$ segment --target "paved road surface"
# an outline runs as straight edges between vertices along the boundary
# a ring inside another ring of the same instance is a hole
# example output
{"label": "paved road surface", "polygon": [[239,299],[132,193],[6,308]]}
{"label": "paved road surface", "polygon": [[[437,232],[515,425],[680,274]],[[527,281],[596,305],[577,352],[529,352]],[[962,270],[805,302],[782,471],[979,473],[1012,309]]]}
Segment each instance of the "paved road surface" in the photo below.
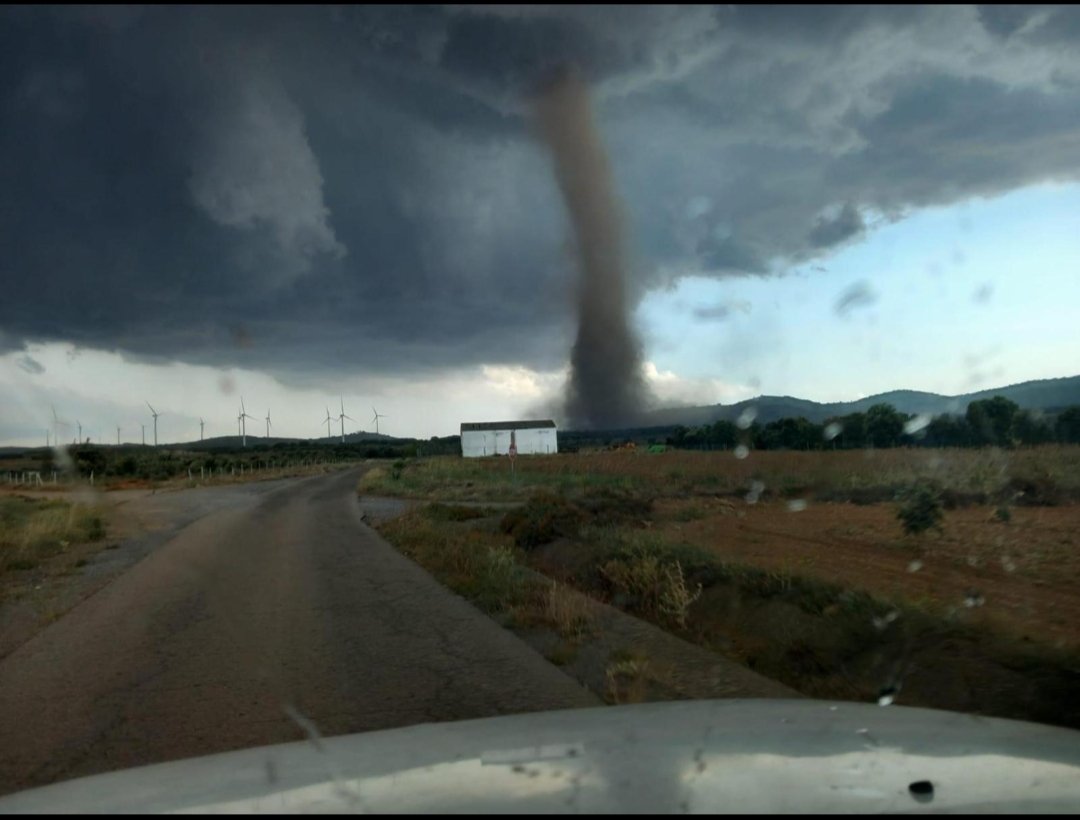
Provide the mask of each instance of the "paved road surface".
{"label": "paved road surface", "polygon": [[104,771],[258,745],[303,739],[304,731],[284,711],[290,706],[328,735],[517,712],[598,705],[594,696],[404,558],[360,521],[354,490],[359,471],[288,481],[262,493],[235,494],[235,503],[192,522],[128,571],[0,662],[0,793]]}

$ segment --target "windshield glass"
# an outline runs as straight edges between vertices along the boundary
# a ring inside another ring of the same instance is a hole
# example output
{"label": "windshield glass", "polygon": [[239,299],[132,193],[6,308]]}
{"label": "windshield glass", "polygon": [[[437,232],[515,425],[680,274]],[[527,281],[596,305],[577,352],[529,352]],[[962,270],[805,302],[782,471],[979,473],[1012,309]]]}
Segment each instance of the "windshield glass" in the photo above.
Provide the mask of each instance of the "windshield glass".
{"label": "windshield glass", "polygon": [[756,7],[33,7],[0,10],[0,795],[129,767],[292,741],[471,719],[653,702],[746,698],[926,708],[1080,729],[1080,333],[1080,57],[1080,11],[1046,6]]}

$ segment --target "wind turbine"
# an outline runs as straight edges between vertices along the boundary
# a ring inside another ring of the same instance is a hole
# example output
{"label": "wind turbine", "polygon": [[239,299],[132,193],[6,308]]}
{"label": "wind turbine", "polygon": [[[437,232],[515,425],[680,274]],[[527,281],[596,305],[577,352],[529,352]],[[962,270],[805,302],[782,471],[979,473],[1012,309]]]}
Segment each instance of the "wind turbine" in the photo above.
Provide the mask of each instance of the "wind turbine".
{"label": "wind turbine", "polygon": [[266,428],[267,432],[266,433],[266,437],[269,438],[270,436],[271,421],[270,417],[270,413],[269,408],[265,419],[267,427]]}
{"label": "wind turbine", "polygon": [[242,446],[246,448],[246,418],[252,418],[252,420],[256,420],[255,418],[246,413],[246,409],[244,406],[242,396],[241,399],[241,412],[239,419],[241,426]]}
{"label": "wind turbine", "polygon": [[349,420],[356,421],[344,413],[343,402],[343,397],[341,400],[341,412],[340,416],[341,430],[341,436],[342,444],[346,443],[345,442],[344,425],[344,421],[347,417]]}
{"label": "wind turbine", "polygon": [[204,426],[205,422],[201,417],[200,419],[200,440],[201,442],[204,438]]}
{"label": "wind turbine", "polygon": [[332,437],[332,430],[331,425],[332,421],[332,417],[327,406],[326,411],[327,415],[325,421],[328,427],[328,439]]}
{"label": "wind turbine", "polygon": [[144,447],[146,443],[145,438],[145,429],[146,425],[143,423],[142,425],[141,423],[142,431],[142,443]]}
{"label": "wind turbine", "polygon": [[158,445],[157,428],[157,420],[159,415],[147,401],[147,407],[151,410],[153,418],[154,424],[154,446],[157,447]]}
{"label": "wind turbine", "polygon": [[121,429],[118,425],[117,428],[117,445],[119,446],[121,442],[120,441],[120,433]]}
{"label": "wind turbine", "polygon": [[82,443],[82,429],[81,422],[77,420],[78,436],[77,443],[80,444]]}
{"label": "wind turbine", "polygon": [[387,416],[380,414],[378,414],[376,408],[372,407],[374,415],[373,420],[375,424],[376,428],[376,435],[379,435],[379,424],[378,422],[379,418],[384,418]]}

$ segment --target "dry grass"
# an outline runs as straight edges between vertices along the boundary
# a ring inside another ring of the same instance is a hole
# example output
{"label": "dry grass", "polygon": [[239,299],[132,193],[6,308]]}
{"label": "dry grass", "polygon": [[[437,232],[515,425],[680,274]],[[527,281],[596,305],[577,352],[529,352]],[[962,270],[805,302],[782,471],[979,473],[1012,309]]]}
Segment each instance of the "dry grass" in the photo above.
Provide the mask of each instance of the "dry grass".
{"label": "dry grass", "polygon": [[648,686],[650,675],[650,663],[647,657],[638,652],[614,652],[605,670],[606,684],[604,698],[610,704],[642,703],[648,699]]}
{"label": "dry grass", "polygon": [[932,478],[946,490],[963,495],[994,495],[1017,485],[1051,489],[1070,498],[1080,497],[1080,445],[1048,445],[1014,450],[902,448],[879,450],[803,452],[797,451],[755,451],[743,460],[728,452],[669,451],[657,454],[623,451],[519,457],[513,475],[505,458],[467,459],[443,456],[408,462],[396,480],[383,470],[372,470],[360,484],[363,492],[445,500],[522,500],[540,488],[574,495],[596,487],[620,488],[660,496],[696,494],[744,494],[759,481],[765,496],[796,497],[811,493],[825,500],[888,500],[901,489],[920,479]]}
{"label": "dry grass", "polygon": [[73,543],[98,540],[104,537],[105,532],[100,508],[77,504],[55,499],[34,499],[17,496],[0,497],[0,569],[24,570],[33,569],[41,562],[65,550]]}
{"label": "dry grass", "polygon": [[591,633],[593,623],[592,610],[584,594],[563,585],[553,582],[548,589],[544,604],[543,616],[545,621],[563,637],[570,641],[579,641]]}

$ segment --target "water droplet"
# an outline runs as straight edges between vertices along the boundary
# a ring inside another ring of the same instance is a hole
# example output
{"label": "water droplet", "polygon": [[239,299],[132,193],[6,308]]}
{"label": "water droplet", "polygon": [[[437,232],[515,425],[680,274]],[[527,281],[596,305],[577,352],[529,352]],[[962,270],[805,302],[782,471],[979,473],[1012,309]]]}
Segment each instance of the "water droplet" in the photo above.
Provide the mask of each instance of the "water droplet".
{"label": "water droplet", "polygon": [[824,427],[824,436],[825,440],[830,441],[837,437],[842,432],[843,428],[842,424],[835,422],[831,422]]}
{"label": "water droplet", "polygon": [[750,504],[756,504],[760,497],[765,488],[765,486],[763,482],[756,480],[752,482],[750,490],[745,499]]}
{"label": "water droplet", "polygon": [[752,424],[757,415],[757,409],[751,406],[744,409],[736,421],[736,426],[740,429],[748,429]]}
{"label": "water droplet", "polygon": [[787,509],[791,512],[800,512],[806,509],[808,505],[806,501],[802,499],[796,499],[788,502]]}
{"label": "water droplet", "polygon": [[967,563],[970,567],[974,567],[978,566],[978,559],[975,555],[970,555],[967,559]]}
{"label": "water droplet", "polygon": [[918,432],[927,427],[931,420],[930,414],[919,414],[905,423],[903,428],[905,433],[910,435]]}
{"label": "water droplet", "polygon": [[749,454],[749,448],[746,446],[741,444],[734,447],[734,454],[737,459],[745,459]]}
{"label": "water droplet", "polygon": [[1006,572],[1011,573],[1015,571],[1018,566],[1013,562],[1009,556],[1003,556],[1001,560],[1002,567]]}
{"label": "water droplet", "polygon": [[834,705],[833,705],[829,707],[830,712],[831,711],[837,711],[838,709],[838,707]]}
{"label": "water droplet", "polygon": [[916,781],[909,785],[909,792],[917,802],[928,802],[932,801],[934,792],[933,785],[930,781]]}
{"label": "water droplet", "polygon": [[909,563],[907,568],[909,572],[913,573],[919,571],[923,566],[923,562],[919,560],[914,560]]}
{"label": "water droplet", "polygon": [[876,629],[883,630],[890,624],[899,618],[899,612],[893,610],[880,617],[876,616],[871,620]]}
{"label": "water droplet", "polygon": [[976,590],[969,590],[966,594],[964,601],[964,606],[969,608],[980,607],[985,603],[985,599],[983,595]]}
{"label": "water droplet", "polygon": [[877,702],[879,706],[886,706],[891,705],[894,701],[894,694],[884,694],[879,697]]}

